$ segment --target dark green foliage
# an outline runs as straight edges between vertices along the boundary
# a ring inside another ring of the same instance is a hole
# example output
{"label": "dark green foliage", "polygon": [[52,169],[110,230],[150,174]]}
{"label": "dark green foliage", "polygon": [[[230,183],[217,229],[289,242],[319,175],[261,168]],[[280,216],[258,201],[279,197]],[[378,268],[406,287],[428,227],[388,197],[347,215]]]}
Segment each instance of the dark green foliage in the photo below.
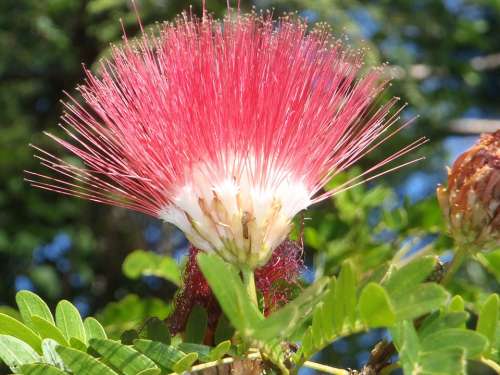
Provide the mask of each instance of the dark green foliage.
{"label": "dark green foliage", "polygon": [[[233,351],[231,341],[224,341],[213,347],[200,344],[200,332],[205,332],[206,318],[201,311],[195,310],[191,317],[185,342],[179,342],[180,336],[173,345],[158,341],[140,339],[137,331],[124,331],[121,342],[108,339],[100,323],[95,318],[88,318],[83,323],[75,307],[67,301],[61,301],[57,306],[55,324],[52,314],[36,295],[21,293],[18,297],[25,321],[32,325],[33,331],[21,322],[5,315],[0,322],[0,330],[6,334],[0,335],[0,357],[15,373],[36,374],[46,371],[50,374],[66,373],[69,369],[74,374],[159,374],[166,371],[185,372],[198,361],[202,363],[216,361],[252,346],[256,347],[282,371],[287,373],[291,360],[298,368],[311,356],[332,341],[375,327],[389,327],[400,356],[401,366],[409,373],[416,368],[422,368],[431,373],[465,374],[466,359],[477,360],[484,356],[493,358],[497,355],[498,295],[491,295],[481,308],[476,332],[462,327],[469,315],[461,310],[457,297],[448,305],[447,295],[442,286],[424,281],[430,270],[425,264],[434,264],[425,259],[415,261],[399,269],[390,268],[383,284],[372,282],[360,287],[357,281],[360,276],[349,262],[345,263],[337,278],[319,280],[283,308],[265,318],[255,310],[234,267],[215,256],[199,254],[200,265],[224,310],[237,329],[242,342]],[[293,341],[295,337],[302,344],[298,352],[291,357],[280,344],[281,340]],[[214,275],[222,270],[234,283],[223,286]],[[417,281],[412,285],[394,285],[403,271],[409,279]],[[418,317],[425,317],[417,332],[411,321]],[[149,325],[157,327],[164,323],[157,319],[151,319]],[[305,330],[300,329],[306,321],[310,321]],[[41,310],[46,318],[36,315]]]}

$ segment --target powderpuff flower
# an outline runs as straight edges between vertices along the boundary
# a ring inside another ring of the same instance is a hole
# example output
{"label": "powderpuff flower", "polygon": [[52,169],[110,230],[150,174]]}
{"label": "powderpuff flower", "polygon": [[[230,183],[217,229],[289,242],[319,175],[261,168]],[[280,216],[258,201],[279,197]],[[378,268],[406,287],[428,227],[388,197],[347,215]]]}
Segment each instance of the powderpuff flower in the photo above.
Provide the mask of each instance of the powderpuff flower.
{"label": "powderpuff flower", "polygon": [[310,31],[304,21],[291,16],[273,20],[270,14],[245,14],[229,10],[229,16],[219,21],[205,14],[201,19],[185,14],[172,23],[166,23],[155,33],[145,33],[135,42],[124,39],[124,46],[112,48],[112,57],[102,62],[99,74],[85,70],[87,79],[78,89],[83,98],[83,104],[72,98],[66,103],[61,126],[67,134],[66,138],[48,134],[57,143],[81,160],[82,164],[74,164],[36,147],[41,163],[57,174],[31,173],[29,180],[34,186],[106,204],[124,207],[160,218],[179,227],[195,247],[208,252],[214,252],[233,264],[253,269],[266,264],[275,248],[287,238],[294,215],[314,204],[357,184],[380,175],[381,167],[418,147],[424,140],[420,139],[374,165],[359,176],[330,191],[322,190],[326,183],[397,132],[401,127],[393,129],[399,114],[395,98],[380,106],[373,105],[387,84],[379,67],[361,75],[363,54],[345,48],[323,26]]}

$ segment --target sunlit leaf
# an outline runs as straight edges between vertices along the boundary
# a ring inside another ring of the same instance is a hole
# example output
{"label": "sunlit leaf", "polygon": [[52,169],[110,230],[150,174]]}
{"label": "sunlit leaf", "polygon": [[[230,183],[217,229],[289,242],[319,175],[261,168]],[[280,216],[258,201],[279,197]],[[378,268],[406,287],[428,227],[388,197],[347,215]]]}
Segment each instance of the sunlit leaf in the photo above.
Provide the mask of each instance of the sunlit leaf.
{"label": "sunlit leaf", "polygon": [[231,341],[227,340],[227,341],[220,342],[217,346],[210,351],[210,358],[212,361],[219,360],[222,358],[230,351],[231,347]]}
{"label": "sunlit leaf", "polygon": [[191,353],[187,354],[181,359],[173,366],[173,370],[178,373],[182,373],[189,370],[196,361],[198,358],[198,354],[196,353]]}
{"label": "sunlit leaf", "polygon": [[38,316],[44,319],[50,323],[55,324],[54,319],[51,312],[47,305],[40,297],[33,293],[24,289],[16,294],[16,302],[23,320],[27,326],[33,329],[36,329],[32,322],[32,316]]}
{"label": "sunlit leaf", "polygon": [[73,373],[77,374],[100,375],[117,375],[117,373],[100,361],[85,353],[76,349],[60,346],[55,349],[67,366]]}
{"label": "sunlit leaf", "polygon": [[80,340],[75,337],[71,337],[69,340],[70,345],[71,347],[79,350],[85,352],[87,351],[87,345]]}
{"label": "sunlit leaf", "polygon": [[36,332],[40,335],[42,339],[48,338],[54,340],[60,344],[65,346],[69,346],[68,342],[59,328],[52,323],[36,315],[31,317],[32,320],[32,324],[35,328]]}
{"label": "sunlit leaf", "polygon": [[160,342],[154,342],[150,340],[145,340],[139,339],[134,342],[134,348],[138,351],[142,353],[152,360],[161,367],[165,369],[173,370],[174,365],[185,356],[185,353],[172,346],[164,344]]}
{"label": "sunlit leaf", "polygon": [[72,338],[75,338],[86,344],[87,343],[85,330],[84,325],[79,312],[75,306],[66,300],[62,300],[57,304],[56,309],[56,324],[63,334],[66,339],[69,340]]}
{"label": "sunlit leaf", "polygon": [[15,337],[1,334],[0,337],[0,359],[15,373],[21,373],[20,366],[41,361],[41,357],[29,345]]}
{"label": "sunlit leaf", "polygon": [[141,276],[154,276],[166,279],[177,285],[180,285],[181,275],[179,268],[175,260],[167,256],[161,256],[154,253],[141,250],[136,250],[127,256],[123,264],[123,271],[126,276],[133,279],[137,279]]}
{"label": "sunlit leaf", "polygon": [[259,321],[263,319],[262,315],[251,301],[244,287],[238,272],[235,267],[225,262],[217,256],[203,253],[198,253],[197,260],[200,268],[216,297],[222,309],[233,325],[243,334],[249,336],[255,333],[254,329]]}
{"label": "sunlit leaf", "polygon": [[23,341],[28,344],[39,353],[41,353],[41,338],[34,332],[29,328],[17,320],[9,316],[0,313],[0,334],[5,335],[13,336]]}
{"label": "sunlit leaf", "polygon": [[56,367],[53,366],[48,364],[30,364],[26,365],[23,365],[21,368],[22,374],[27,375],[62,375],[67,374],[63,371],[62,371]]}
{"label": "sunlit leaf", "polygon": [[198,360],[202,361],[203,362],[208,362],[212,360],[210,355],[212,348],[206,345],[191,343],[187,342],[183,342],[178,345],[178,349],[185,353],[196,353],[198,356]]}
{"label": "sunlit leaf", "polygon": [[87,339],[97,338],[100,339],[106,339],[107,337],[106,333],[104,329],[100,323],[94,318],[93,317],[89,317],[84,320],[84,327]]}
{"label": "sunlit leaf", "polygon": [[156,364],[151,359],[130,347],[122,344],[118,342],[107,339],[93,339],[89,343],[91,348],[101,355],[110,364],[115,368],[119,370],[126,375],[135,375],[139,372],[148,369],[157,368]]}
{"label": "sunlit leaf", "polygon": [[62,370],[66,370],[67,369],[62,359],[57,352],[56,349],[60,344],[51,339],[44,339],[42,342],[42,349],[44,361],[45,362],[54,366]]}

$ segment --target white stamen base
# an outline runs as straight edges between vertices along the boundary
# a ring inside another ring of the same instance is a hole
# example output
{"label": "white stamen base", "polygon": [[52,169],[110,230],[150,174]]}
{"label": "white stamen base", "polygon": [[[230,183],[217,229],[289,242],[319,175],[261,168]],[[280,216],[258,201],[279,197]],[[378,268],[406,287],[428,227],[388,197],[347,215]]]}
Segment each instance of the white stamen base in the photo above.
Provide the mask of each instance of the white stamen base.
{"label": "white stamen base", "polygon": [[311,204],[310,194],[303,182],[293,181],[287,177],[273,180],[280,182],[266,186],[255,186],[245,169],[239,179],[221,178],[214,182],[213,175],[207,179],[207,168],[192,169],[193,179],[177,190],[170,204],[160,211],[159,217],[165,221],[173,224],[183,231],[193,246],[208,252],[216,252],[227,261],[239,265],[244,265],[253,269],[266,263],[273,251],[289,234],[293,217]]}

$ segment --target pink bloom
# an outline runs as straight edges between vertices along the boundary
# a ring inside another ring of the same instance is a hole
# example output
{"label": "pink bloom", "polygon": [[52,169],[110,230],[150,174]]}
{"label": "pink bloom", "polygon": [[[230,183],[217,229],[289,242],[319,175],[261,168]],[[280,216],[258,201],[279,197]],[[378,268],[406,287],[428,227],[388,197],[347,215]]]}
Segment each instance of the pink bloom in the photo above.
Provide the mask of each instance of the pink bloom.
{"label": "pink bloom", "polygon": [[217,253],[230,262],[255,268],[266,263],[276,247],[286,239],[294,216],[311,205],[357,184],[380,175],[379,168],[419,146],[424,140],[419,140],[381,161],[361,175],[330,191],[321,190],[331,178],[355,163],[363,156],[400,129],[388,131],[398,120],[397,98],[377,108],[373,103],[386,84],[381,78],[382,69],[374,69],[361,76],[362,58],[360,53],[347,50],[323,28],[310,33],[302,20],[283,18],[274,21],[268,16],[246,15],[233,12],[226,19],[217,21],[206,16],[200,20],[185,15],[174,23],[163,25],[159,36],[143,34],[136,42],[126,41],[122,48],[114,47],[112,57],[104,61],[98,76],[86,70],[87,81],[78,88],[85,102],[81,104],[70,97],[60,126],[68,133],[66,139],[47,134],[54,140],[80,159],[85,166],[75,165],[37,148],[42,164],[58,174],[54,176],[32,173],[34,186],[107,204],[124,207],[158,217],[179,227],[196,248]]}

